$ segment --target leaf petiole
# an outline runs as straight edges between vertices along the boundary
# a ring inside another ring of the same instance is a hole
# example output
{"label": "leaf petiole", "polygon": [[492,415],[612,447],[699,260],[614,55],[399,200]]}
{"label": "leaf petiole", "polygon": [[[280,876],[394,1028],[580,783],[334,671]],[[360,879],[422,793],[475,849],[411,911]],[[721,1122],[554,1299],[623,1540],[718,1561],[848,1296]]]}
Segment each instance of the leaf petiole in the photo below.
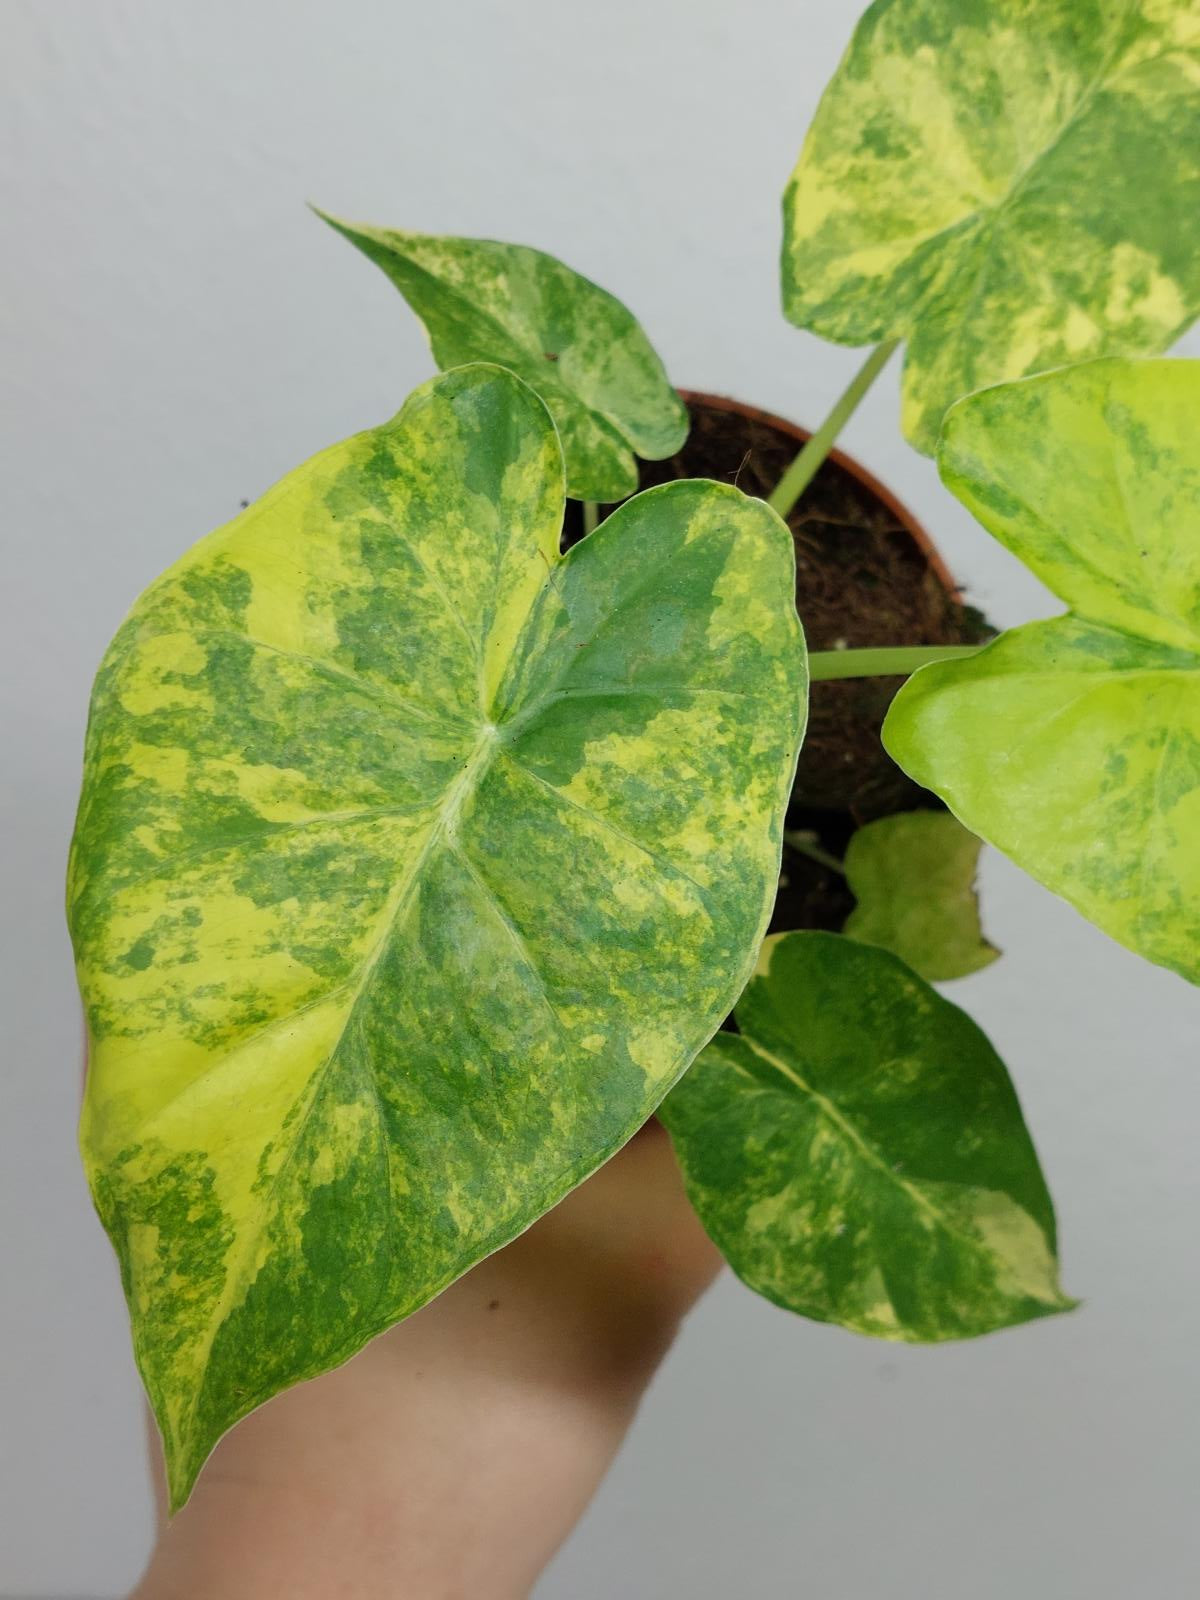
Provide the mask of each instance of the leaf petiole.
{"label": "leaf petiole", "polygon": [[899,340],[894,339],[881,343],[873,349],[851,382],[836,402],[825,420],[801,449],[768,499],[768,503],[781,517],[786,518],[825,460],[842,429],[895,350]]}
{"label": "leaf petiole", "polygon": [[878,676],[907,676],[929,663],[966,658],[979,652],[983,645],[927,646],[866,648],[810,652],[808,659],[810,681],[814,682]]}
{"label": "leaf petiole", "polygon": [[845,868],[843,862],[820,845],[816,833],[811,830],[784,830],[783,841],[795,851],[829,870],[845,877]]}

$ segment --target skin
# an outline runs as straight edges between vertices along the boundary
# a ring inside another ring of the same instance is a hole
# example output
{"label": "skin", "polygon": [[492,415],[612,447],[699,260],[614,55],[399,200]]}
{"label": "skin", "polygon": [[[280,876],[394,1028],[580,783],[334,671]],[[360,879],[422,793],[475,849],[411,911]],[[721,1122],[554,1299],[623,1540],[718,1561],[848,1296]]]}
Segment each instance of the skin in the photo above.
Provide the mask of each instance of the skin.
{"label": "skin", "polygon": [[484,1261],[419,1313],[383,1336],[337,1370],[276,1397],[233,1429],[211,1456],[186,1507],[162,1528],[150,1565],[132,1600],[409,1600],[523,1600],[586,1507],[635,1416],[639,1400],[685,1315],[719,1270],[720,1258],[686,1201],[669,1139],[651,1122],[608,1164],[506,1249]]}

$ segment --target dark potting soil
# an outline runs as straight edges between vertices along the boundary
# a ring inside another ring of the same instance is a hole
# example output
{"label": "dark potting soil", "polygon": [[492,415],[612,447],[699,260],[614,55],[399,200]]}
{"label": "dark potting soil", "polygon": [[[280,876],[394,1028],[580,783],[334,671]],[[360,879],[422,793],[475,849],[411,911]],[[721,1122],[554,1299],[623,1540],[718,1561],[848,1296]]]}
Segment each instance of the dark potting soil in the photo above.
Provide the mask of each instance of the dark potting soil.
{"label": "dark potting soil", "polygon": [[[827,459],[788,520],[795,544],[797,607],[810,650],[913,644],[976,643],[992,632],[979,613],[949,593],[912,535],[879,497],[839,463]],[[941,804],[901,773],[882,748],[879,728],[902,678],[825,681],[812,686],[807,730],[786,822],[786,830],[809,835],[822,849],[840,860],[855,828],[882,815]],[[690,401],[691,431],[681,451],[665,461],[640,463],[640,489],[691,476],[735,483],[746,493],[766,498],[799,448],[794,438],[762,418],[726,411],[703,401]],[[840,929],[854,902],[840,873],[785,844],[772,932],[803,928]],[[568,502],[564,548],[583,536],[579,503]]]}

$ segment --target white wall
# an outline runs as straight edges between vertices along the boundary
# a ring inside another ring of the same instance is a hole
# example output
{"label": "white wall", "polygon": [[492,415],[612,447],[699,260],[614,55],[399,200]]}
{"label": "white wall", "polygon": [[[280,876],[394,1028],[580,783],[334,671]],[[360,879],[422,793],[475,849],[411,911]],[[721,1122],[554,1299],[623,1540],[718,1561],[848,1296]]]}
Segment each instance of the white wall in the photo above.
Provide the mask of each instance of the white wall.
{"label": "white wall", "polygon": [[[150,1532],[139,1406],[115,1268],[78,1174],[73,1135],[81,1037],[59,902],[89,681],[104,645],[139,588],[187,544],[320,446],[390,414],[430,368],[415,321],[380,275],[304,211],[306,196],[352,217],[537,243],[589,273],[635,307],[679,383],[725,391],[813,423],[857,359],[786,327],[777,311],[778,196],[820,89],[848,36],[854,7],[821,0],[509,0],[419,5],[363,0],[0,0],[0,117],[3,573],[5,1019],[9,1053],[0,1088],[1,1594],[114,1596],[137,1575]],[[1011,1063],[1058,1200],[1068,1287],[1087,1301],[1077,1315],[956,1349],[898,1350],[792,1320],[725,1281],[692,1319],[600,1500],[541,1588],[541,1600],[763,1597],[1096,1600],[1189,1593],[1198,1571],[1196,1164],[1200,1006],[1181,982],[1121,951],[995,857],[984,873],[990,925],[1007,958],[956,989]],[[1031,579],[981,533],[898,436],[893,372],[852,423],[845,442],[925,518],[977,601],[1004,623],[1052,609]]]}

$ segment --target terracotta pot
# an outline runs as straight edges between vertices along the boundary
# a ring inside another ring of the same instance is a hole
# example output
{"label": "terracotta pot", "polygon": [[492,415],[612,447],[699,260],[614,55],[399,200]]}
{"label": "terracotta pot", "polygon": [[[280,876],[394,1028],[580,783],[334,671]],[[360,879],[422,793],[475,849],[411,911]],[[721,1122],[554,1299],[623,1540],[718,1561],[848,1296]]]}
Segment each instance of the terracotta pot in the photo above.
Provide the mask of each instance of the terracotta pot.
{"label": "terracotta pot", "polygon": [[[907,531],[948,593],[956,600],[961,600],[961,592],[932,540],[916,517],[872,474],[847,453],[833,448],[826,459],[844,469],[884,506]],[[687,405],[695,404],[757,421],[795,440],[798,449],[810,440],[810,431],[778,415],[727,397],[700,391],[680,389],[679,394]]]}

